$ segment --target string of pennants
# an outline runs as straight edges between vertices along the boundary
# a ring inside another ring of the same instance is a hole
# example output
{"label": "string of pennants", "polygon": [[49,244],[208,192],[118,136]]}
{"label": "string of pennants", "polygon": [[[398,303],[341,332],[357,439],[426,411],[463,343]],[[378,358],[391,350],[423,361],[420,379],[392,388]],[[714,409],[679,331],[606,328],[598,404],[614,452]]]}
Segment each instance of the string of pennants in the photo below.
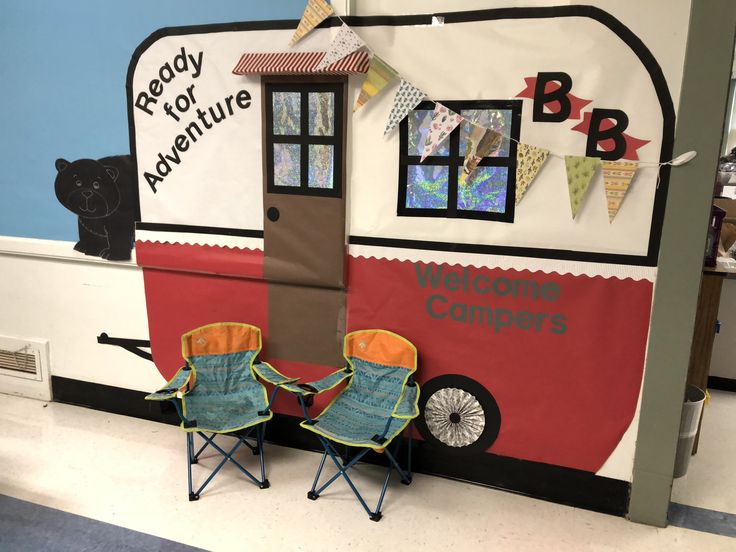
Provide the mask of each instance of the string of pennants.
{"label": "string of pennants", "polygon": [[[395,96],[383,136],[393,131],[403,119],[429,96],[403,77],[391,66],[372,51],[368,46],[334,11],[331,5],[325,0],[308,0],[301,20],[289,44],[293,46],[325,19],[334,14],[343,24],[332,41],[329,49],[315,70],[319,71],[364,47],[371,56],[368,70],[353,111],[357,111],[395,79],[400,77],[400,84]],[[499,148],[504,138],[517,142],[516,185],[516,206],[520,203],[550,156],[561,157],[544,148],[520,142],[493,129],[484,127],[466,119],[438,102],[431,100],[436,105],[431,116],[420,162],[432,155],[457,126],[466,120],[471,126],[467,151],[459,181],[461,185],[470,180],[480,161]],[[695,157],[695,152],[688,152],[666,163],[652,163],[618,160],[604,160],[594,157],[564,155],[572,217],[576,217],[595,174],[601,167],[610,223],[615,218],[639,166],[647,165],[681,165]]]}

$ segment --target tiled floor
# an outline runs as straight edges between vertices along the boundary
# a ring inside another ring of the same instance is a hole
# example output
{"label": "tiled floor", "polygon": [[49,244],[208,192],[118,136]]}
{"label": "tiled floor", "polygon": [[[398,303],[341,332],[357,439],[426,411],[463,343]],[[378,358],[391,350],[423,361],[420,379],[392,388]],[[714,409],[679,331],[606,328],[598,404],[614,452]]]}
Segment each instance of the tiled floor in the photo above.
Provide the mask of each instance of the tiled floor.
{"label": "tiled floor", "polygon": [[[186,492],[185,439],[176,427],[69,406],[0,395],[0,494],[209,550],[432,550],[587,551],[735,550],[736,539],[675,527],[659,529],[632,523],[623,519],[428,476],[416,475],[410,488],[394,483],[389,489],[380,524],[369,521],[344,484],[336,484],[315,503],[305,499],[319,456],[312,453],[268,445],[270,489],[262,490],[247,482],[230,465],[216,478],[198,502],[188,503]],[[718,432],[729,430],[727,417],[736,426],[736,396],[715,397],[708,411],[700,453],[693,460],[690,473],[676,484],[676,501],[736,513],[734,481],[731,471],[735,439],[728,446]],[[377,474],[372,466],[360,466],[359,483]],[[246,451],[238,457],[255,467],[256,458]],[[100,541],[98,550],[109,549],[111,543]],[[42,529],[29,521],[29,532]],[[136,550],[127,543],[118,550]],[[151,549],[141,541],[140,550]],[[0,549],[5,538],[0,531]]]}

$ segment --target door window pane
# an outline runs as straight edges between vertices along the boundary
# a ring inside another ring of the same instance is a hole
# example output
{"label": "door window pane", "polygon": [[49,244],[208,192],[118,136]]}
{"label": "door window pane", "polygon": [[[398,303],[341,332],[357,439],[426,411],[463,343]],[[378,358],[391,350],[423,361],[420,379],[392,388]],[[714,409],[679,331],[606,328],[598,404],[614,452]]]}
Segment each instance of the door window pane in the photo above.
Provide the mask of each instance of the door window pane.
{"label": "door window pane", "polygon": [[308,95],[309,117],[309,134],[312,136],[334,136],[334,93],[330,92],[310,92]]}
{"label": "door window pane", "polygon": [[433,209],[446,209],[448,193],[448,167],[444,166],[418,165],[409,165],[408,170],[406,197],[406,208]]}
{"label": "door window pane", "polygon": [[300,187],[300,144],[283,144],[277,143],[273,144],[274,182],[274,186]]}
{"label": "door window pane", "polygon": [[273,92],[273,131],[274,135],[299,135],[301,127],[300,111],[301,107],[301,94],[298,92]]}
{"label": "door window pane", "polygon": [[463,168],[458,168],[458,187],[457,206],[458,210],[501,213],[505,212],[506,208],[508,173],[508,168],[499,166],[489,166],[487,167],[477,167],[464,184],[459,180]]}
{"label": "door window pane", "polygon": [[332,189],[334,185],[333,177],[334,173],[333,167],[334,165],[334,153],[332,145],[318,145],[310,144],[309,150],[308,187],[315,188]]}

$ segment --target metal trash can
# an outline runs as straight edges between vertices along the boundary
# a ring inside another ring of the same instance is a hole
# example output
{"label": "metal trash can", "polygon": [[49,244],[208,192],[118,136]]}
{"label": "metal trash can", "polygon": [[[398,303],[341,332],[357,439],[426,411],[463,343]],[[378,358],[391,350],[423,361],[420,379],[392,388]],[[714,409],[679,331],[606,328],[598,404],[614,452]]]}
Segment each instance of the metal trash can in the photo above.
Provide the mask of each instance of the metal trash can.
{"label": "metal trash can", "polygon": [[693,385],[688,385],[686,389],[685,400],[683,407],[673,476],[676,478],[684,476],[687,471],[699,425],[703,406],[706,396],[704,391]]}

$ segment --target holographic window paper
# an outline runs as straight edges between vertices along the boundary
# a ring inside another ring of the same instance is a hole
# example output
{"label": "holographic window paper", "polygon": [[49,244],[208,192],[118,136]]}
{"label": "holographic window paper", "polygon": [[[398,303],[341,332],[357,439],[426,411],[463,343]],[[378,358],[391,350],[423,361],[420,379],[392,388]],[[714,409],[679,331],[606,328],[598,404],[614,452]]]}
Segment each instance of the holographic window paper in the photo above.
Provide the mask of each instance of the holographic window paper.
{"label": "holographic window paper", "polygon": [[[485,167],[478,167],[464,184],[458,183],[457,210],[485,212],[502,213],[506,211],[508,173],[508,167],[500,167],[489,166]],[[459,178],[462,167],[458,171]]]}
{"label": "holographic window paper", "polygon": [[467,139],[470,137],[471,125],[468,121],[487,128],[490,128],[501,134],[503,137],[500,147],[493,152],[490,157],[508,157],[510,142],[509,138],[511,127],[512,111],[500,109],[472,109],[460,111],[461,115],[467,120],[460,124],[460,155],[465,156],[467,151]]}
{"label": "holographic window paper", "polygon": [[310,92],[308,95],[309,117],[309,134],[312,136],[333,136],[334,132],[334,93],[330,92]]}
{"label": "holographic window paper", "polygon": [[[422,156],[424,145],[426,140],[433,111],[431,110],[414,110],[408,118],[408,155]],[[436,156],[449,156],[449,138],[440,144],[436,151],[431,155]]]}
{"label": "holographic window paper", "polygon": [[300,122],[301,96],[300,92],[273,92],[273,131],[274,135],[299,135],[301,130]]}
{"label": "holographic window paper", "polygon": [[406,208],[423,209],[446,209],[448,202],[448,181],[449,169],[445,166],[419,165],[408,165],[408,169],[406,192]]}
{"label": "holographic window paper", "polygon": [[334,185],[333,180],[333,173],[334,158],[332,145],[314,145],[309,145],[308,187],[313,188],[332,189]]}
{"label": "holographic window paper", "polygon": [[300,144],[289,144],[277,143],[273,144],[274,162],[274,186],[300,187]]}

